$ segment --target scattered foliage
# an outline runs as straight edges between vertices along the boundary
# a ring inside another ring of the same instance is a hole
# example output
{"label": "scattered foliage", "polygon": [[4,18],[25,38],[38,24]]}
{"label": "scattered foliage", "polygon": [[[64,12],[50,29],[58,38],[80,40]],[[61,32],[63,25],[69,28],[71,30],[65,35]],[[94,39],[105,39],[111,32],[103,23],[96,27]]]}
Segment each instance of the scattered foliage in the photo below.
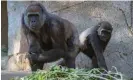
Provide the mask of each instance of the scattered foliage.
{"label": "scattered foliage", "polygon": [[119,73],[115,67],[112,68],[116,71],[107,71],[103,69],[96,68],[89,70],[91,69],[77,69],[67,68],[59,66],[54,66],[52,67],[50,68],[52,69],[45,71],[47,70],[38,70],[37,72],[33,72],[32,74],[21,78],[15,79],[13,80],[100,80],[98,79],[105,80],[127,80],[125,79],[124,79],[122,74],[120,72]]}

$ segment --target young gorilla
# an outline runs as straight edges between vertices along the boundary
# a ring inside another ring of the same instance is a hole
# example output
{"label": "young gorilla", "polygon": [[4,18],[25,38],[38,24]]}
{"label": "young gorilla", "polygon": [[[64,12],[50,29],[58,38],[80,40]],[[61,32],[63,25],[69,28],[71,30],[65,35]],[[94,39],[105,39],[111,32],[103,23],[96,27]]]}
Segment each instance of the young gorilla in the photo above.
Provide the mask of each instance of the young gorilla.
{"label": "young gorilla", "polygon": [[81,33],[79,37],[80,43],[80,51],[81,51],[85,54],[92,59],[92,64],[94,68],[100,67],[106,69],[107,69],[107,68],[103,54],[104,51],[111,37],[112,30],[113,30],[112,26],[109,22],[105,21],[99,23],[94,27],[89,28]]}
{"label": "young gorilla", "polygon": [[76,29],[73,24],[68,21],[57,16],[49,13],[46,10],[40,3],[34,3],[30,5],[29,5],[24,13],[22,17],[22,28],[24,32],[27,37],[27,38],[29,45],[29,58],[31,59],[32,63],[32,70],[41,69],[43,68],[43,64],[47,62],[51,62],[57,60],[61,58],[64,58],[66,66],[71,68],[75,68],[75,59],[78,53],[79,46],[78,45],[79,41],[78,36],[79,38],[78,33]]}

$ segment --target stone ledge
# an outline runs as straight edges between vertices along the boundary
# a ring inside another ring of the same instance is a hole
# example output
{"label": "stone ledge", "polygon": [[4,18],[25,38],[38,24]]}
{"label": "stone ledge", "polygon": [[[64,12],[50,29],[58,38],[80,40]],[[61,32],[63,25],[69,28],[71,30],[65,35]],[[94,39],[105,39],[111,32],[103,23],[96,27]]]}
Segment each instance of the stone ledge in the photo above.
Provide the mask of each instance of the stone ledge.
{"label": "stone ledge", "polygon": [[1,71],[1,80],[11,80],[12,78],[19,77],[23,77],[28,75],[32,73],[30,72],[18,71],[17,72],[5,71]]}

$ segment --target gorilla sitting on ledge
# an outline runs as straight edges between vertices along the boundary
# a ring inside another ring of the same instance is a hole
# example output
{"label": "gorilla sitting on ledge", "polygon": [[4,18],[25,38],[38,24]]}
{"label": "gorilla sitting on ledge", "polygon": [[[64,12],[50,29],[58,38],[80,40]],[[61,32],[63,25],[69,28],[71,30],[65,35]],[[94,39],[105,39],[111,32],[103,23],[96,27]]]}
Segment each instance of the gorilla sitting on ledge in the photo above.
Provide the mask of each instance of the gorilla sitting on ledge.
{"label": "gorilla sitting on ledge", "polygon": [[112,26],[109,22],[105,21],[103,21],[99,23],[95,26],[90,28],[89,28],[81,33],[79,37],[80,43],[80,51],[82,52],[92,59],[92,64],[94,68],[100,67],[106,69],[107,71],[107,68],[103,54],[104,51],[111,37],[112,30],[113,30]]}
{"label": "gorilla sitting on ledge", "polygon": [[[70,22],[55,15],[48,13],[44,7],[39,3],[34,3],[30,5],[29,5],[22,16],[22,27],[23,31],[27,38],[29,45],[29,58],[31,59],[32,69],[33,70],[41,69],[43,68],[43,64],[47,62],[51,62],[57,60],[61,58],[64,58],[66,66],[70,68],[75,68],[75,59],[77,55],[79,50],[79,45],[78,47],[79,41],[78,37],[79,39],[78,33],[74,25]],[[33,66],[36,65],[35,67]]]}

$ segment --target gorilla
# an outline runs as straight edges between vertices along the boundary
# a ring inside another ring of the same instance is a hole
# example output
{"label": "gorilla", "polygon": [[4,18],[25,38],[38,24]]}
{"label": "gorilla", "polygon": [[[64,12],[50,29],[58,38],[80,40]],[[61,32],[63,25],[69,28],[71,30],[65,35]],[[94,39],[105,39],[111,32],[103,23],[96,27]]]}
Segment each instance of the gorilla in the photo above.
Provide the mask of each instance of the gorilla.
{"label": "gorilla", "polygon": [[112,26],[109,22],[105,21],[103,21],[99,23],[95,26],[90,28],[89,28],[82,32],[79,36],[80,44],[79,43],[80,49],[80,51],[84,53],[86,55],[92,59],[92,64],[94,68],[100,67],[106,69],[107,71],[107,68],[103,54],[104,51],[111,37],[112,31],[113,30]]}
{"label": "gorilla", "polygon": [[28,57],[29,57],[31,61],[32,69],[33,71],[38,69],[42,69],[43,68],[43,64],[49,62],[55,61],[61,58],[63,58],[67,67],[71,68],[75,68],[75,59],[77,55],[79,50],[79,45],[78,47],[79,41],[79,37],[78,32],[74,25],[72,23],[65,19],[59,17],[53,14],[48,13],[43,5],[39,3],[31,3],[33,4],[29,5],[25,11],[22,16],[22,28],[24,33],[27,38],[27,41],[29,45],[29,53]]}

